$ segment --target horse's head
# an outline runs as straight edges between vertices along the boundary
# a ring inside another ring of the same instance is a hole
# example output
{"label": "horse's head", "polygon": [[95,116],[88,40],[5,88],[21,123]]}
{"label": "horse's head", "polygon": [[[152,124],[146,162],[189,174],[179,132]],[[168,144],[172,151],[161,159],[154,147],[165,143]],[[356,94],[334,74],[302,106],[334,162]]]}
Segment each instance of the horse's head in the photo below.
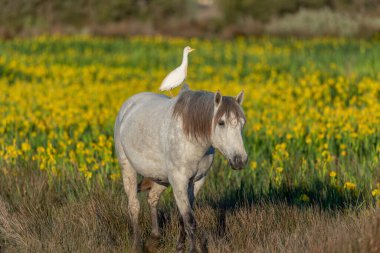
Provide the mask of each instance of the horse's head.
{"label": "horse's head", "polygon": [[183,132],[192,140],[202,143],[210,144],[221,152],[229,161],[233,168],[238,169],[242,169],[247,161],[247,154],[244,147],[242,136],[242,130],[245,123],[245,117],[241,105],[243,101],[244,93],[240,92],[236,97],[223,96],[218,92],[214,93],[203,91],[191,91],[188,86],[184,84],[173,111],[173,117],[182,119]]}
{"label": "horse's head", "polygon": [[219,91],[214,94],[214,112],[211,137],[211,144],[216,148],[227,158],[233,169],[242,169],[247,162],[248,158],[243,142],[242,135],[242,131],[246,121],[243,110],[241,106],[244,96],[244,91],[241,92],[235,97],[222,96]]}

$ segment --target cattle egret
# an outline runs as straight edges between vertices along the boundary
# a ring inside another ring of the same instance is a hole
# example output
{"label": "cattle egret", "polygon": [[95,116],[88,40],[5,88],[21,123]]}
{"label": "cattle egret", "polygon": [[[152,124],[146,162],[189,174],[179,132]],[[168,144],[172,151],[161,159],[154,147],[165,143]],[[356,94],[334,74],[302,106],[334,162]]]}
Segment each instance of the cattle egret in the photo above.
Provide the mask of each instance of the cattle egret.
{"label": "cattle egret", "polygon": [[188,46],[186,46],[183,51],[183,55],[182,64],[174,70],[167,75],[163,81],[159,89],[161,91],[169,90],[170,94],[172,95],[170,90],[182,84],[186,78],[187,73],[188,59],[188,54],[193,51],[195,50]]}

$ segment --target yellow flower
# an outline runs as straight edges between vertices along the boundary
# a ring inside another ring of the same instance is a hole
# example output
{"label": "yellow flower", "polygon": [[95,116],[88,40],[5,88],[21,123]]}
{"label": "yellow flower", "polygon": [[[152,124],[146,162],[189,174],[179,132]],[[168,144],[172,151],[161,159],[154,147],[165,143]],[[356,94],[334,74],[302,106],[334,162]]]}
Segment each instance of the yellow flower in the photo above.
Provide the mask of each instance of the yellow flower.
{"label": "yellow flower", "polygon": [[110,175],[110,179],[113,181],[115,181],[119,179],[120,177],[120,173],[113,173]]}
{"label": "yellow flower", "polygon": [[40,146],[40,147],[37,148],[37,152],[40,153],[44,153],[45,152],[45,148]]}
{"label": "yellow flower", "polygon": [[372,196],[375,197],[376,197],[380,196],[380,189],[374,189],[372,192]]}
{"label": "yellow flower", "polygon": [[85,171],[84,174],[85,178],[88,180],[92,178],[92,172],[88,171]]}
{"label": "yellow flower", "polygon": [[346,151],[342,151],[341,154],[341,156],[346,156],[347,154],[347,152]]}
{"label": "yellow flower", "polygon": [[306,194],[302,194],[299,198],[302,202],[309,202],[310,200],[310,199]]}
{"label": "yellow flower", "polygon": [[21,145],[21,148],[23,152],[26,152],[30,150],[31,148],[29,143],[25,142],[24,141]]}
{"label": "yellow flower", "polygon": [[84,148],[85,144],[83,142],[79,141],[76,146],[78,150],[82,150]]}
{"label": "yellow flower", "polygon": [[96,171],[100,168],[99,164],[95,164],[92,169],[94,170],[92,171]]}
{"label": "yellow flower", "polygon": [[85,172],[88,171],[87,167],[85,166],[87,165],[85,165],[80,167],[77,169],[81,172]]}
{"label": "yellow flower", "polygon": [[337,173],[335,171],[331,171],[329,174],[329,176],[333,178],[336,177]]}
{"label": "yellow flower", "polygon": [[256,161],[252,161],[250,164],[251,169],[254,170],[257,168],[257,162]]}
{"label": "yellow flower", "polygon": [[333,159],[333,158],[329,152],[325,150],[325,151],[322,152],[322,156],[327,160],[325,161],[332,161]]}
{"label": "yellow flower", "polygon": [[282,173],[284,169],[281,167],[277,167],[276,169],[277,173]]}
{"label": "yellow flower", "polygon": [[344,188],[350,190],[354,190],[356,188],[356,184],[355,184],[351,182],[347,182],[344,184]]}
{"label": "yellow flower", "polygon": [[257,123],[253,125],[254,132],[255,130],[256,132],[260,130],[262,126],[260,125],[262,124]]}

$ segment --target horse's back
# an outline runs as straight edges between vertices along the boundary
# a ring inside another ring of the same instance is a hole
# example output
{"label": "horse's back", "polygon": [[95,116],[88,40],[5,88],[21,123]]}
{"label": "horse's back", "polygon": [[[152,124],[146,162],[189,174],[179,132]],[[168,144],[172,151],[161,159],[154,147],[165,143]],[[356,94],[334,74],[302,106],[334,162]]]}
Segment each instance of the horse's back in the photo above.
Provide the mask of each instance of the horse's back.
{"label": "horse's back", "polygon": [[168,102],[169,98],[167,96],[150,92],[143,92],[132,96],[125,101],[120,110],[118,115],[117,122],[115,122],[120,124],[123,119],[126,115],[128,113],[129,113],[134,110],[135,107],[142,107],[142,106],[151,104],[153,106],[158,106],[163,105]]}

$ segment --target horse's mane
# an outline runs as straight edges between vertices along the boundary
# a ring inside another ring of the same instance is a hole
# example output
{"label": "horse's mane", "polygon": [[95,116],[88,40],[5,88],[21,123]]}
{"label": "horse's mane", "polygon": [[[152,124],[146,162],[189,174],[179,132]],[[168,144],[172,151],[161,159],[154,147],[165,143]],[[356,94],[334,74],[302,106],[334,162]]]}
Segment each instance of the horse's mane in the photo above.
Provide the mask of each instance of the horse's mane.
{"label": "horse's mane", "polygon": [[[183,129],[186,135],[194,138],[197,140],[205,140],[209,141],[211,137],[212,127],[212,123],[214,115],[214,93],[206,91],[195,91],[189,90],[187,86],[182,89],[182,90],[174,107],[173,116],[175,118],[181,118]],[[237,118],[245,118],[244,113],[242,109],[235,99],[235,98],[227,96],[223,96],[221,105],[218,107],[218,111],[216,113],[214,122],[218,122],[221,117],[226,114],[228,119]]]}

